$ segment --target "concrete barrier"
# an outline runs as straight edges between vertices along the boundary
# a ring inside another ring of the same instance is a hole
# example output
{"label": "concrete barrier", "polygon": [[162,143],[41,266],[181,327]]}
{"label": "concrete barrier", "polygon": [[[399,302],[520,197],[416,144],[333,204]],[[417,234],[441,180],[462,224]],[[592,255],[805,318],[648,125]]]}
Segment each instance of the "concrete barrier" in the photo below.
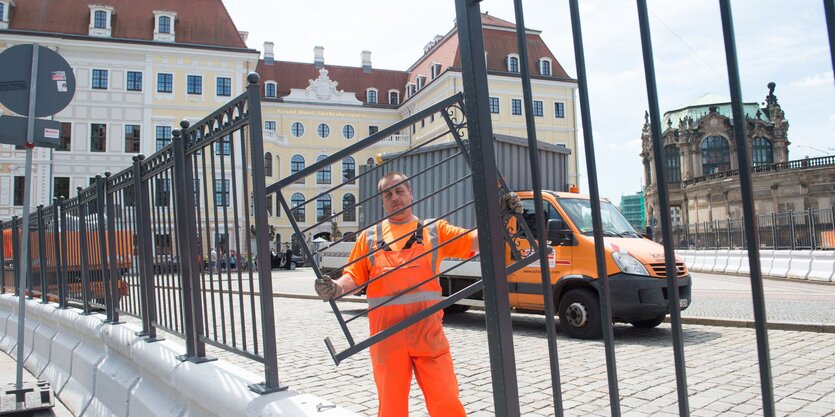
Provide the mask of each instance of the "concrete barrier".
{"label": "concrete barrier", "polygon": [[791,260],[789,265],[789,269],[786,276],[790,278],[805,279],[809,273],[812,262],[812,250],[793,250],[791,253]]}
{"label": "concrete barrier", "polygon": [[[773,266],[774,256],[774,250],[760,250],[760,259],[761,271],[763,275],[769,275],[770,272]],[[750,272],[750,267],[744,269],[745,272],[740,273],[746,273]],[[747,252],[746,254],[746,260],[747,258]]]}
{"label": "concrete barrier", "polygon": [[792,255],[792,251],[788,250],[774,250],[773,253],[773,259],[772,266],[768,274],[768,275],[772,276],[781,277],[787,277],[790,269],[791,259]]}
{"label": "concrete barrier", "polygon": [[702,270],[709,272],[713,272],[716,264],[716,250],[705,250],[704,253],[704,259],[703,263]]}
{"label": "concrete barrier", "polygon": [[712,268],[712,272],[720,273],[724,273],[728,263],[728,250],[716,250],[714,253],[714,263]]}
{"label": "concrete barrier", "polygon": [[810,264],[809,272],[806,276],[807,279],[817,281],[832,282],[835,278],[835,251],[812,251],[812,260]]}
{"label": "concrete barrier", "polygon": [[[139,328],[129,324],[112,325],[103,323],[103,316],[98,314],[82,316],[74,309],[61,310],[52,304],[43,304],[36,300],[26,302],[26,339],[24,343],[29,352],[24,365],[37,376],[50,382],[55,393],[73,414],[81,416],[216,416],[355,417],[359,415],[339,407],[317,410],[319,404],[332,405],[316,397],[289,390],[260,396],[249,390],[247,385],[261,382],[263,378],[222,361],[197,364],[180,361],[175,357],[183,351],[182,345],[171,341],[148,343],[134,334]],[[17,297],[3,293],[0,297],[0,347],[14,357],[17,338]]]}
{"label": "concrete barrier", "polygon": [[737,250],[729,250],[727,253],[727,258],[726,265],[723,272],[727,273],[731,273],[735,274],[739,272],[742,265],[743,256],[745,257],[747,262],[747,251]]}
{"label": "concrete barrier", "polygon": [[694,256],[693,265],[693,269],[699,271],[703,271],[706,255],[705,251],[695,251]]}

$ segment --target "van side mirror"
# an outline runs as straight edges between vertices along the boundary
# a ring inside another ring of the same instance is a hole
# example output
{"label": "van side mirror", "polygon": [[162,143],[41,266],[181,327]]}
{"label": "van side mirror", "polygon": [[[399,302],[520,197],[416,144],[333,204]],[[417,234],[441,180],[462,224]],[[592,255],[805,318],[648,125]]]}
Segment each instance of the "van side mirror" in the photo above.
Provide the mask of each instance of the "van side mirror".
{"label": "van side mirror", "polygon": [[573,241],[572,232],[563,219],[549,219],[547,225],[547,237],[551,246],[558,246],[566,244],[570,245]]}

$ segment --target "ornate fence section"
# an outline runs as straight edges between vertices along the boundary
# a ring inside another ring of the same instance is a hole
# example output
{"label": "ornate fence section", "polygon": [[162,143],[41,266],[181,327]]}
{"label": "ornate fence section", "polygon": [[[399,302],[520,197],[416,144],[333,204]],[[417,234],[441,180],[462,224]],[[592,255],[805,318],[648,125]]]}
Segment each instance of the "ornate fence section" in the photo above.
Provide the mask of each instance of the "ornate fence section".
{"label": "ornate fence section", "polygon": [[[252,73],[246,92],[193,126],[183,121],[166,144],[150,157],[136,156],[132,165],[119,173],[97,176],[90,186],[78,189],[77,197],[55,200],[50,207],[39,206],[30,216],[29,271],[27,275],[27,297],[58,303],[60,307],[78,306],[83,314],[105,312],[105,323],[119,324],[120,313],[140,318],[147,343],[158,341],[157,328],[185,339],[185,353],[179,359],[199,363],[211,360],[206,354],[206,343],[264,364],[265,383],[249,386],[254,391],[263,393],[281,390],[278,379],[272,290],[270,276],[270,255],[266,233],[257,233],[254,239],[250,230],[268,230],[265,194],[264,165],[261,125],[259,77]],[[0,222],[0,266],[0,293],[16,292],[20,252],[20,218]],[[255,211],[250,213],[250,197]]]}
{"label": "ornate fence section", "polygon": [[[758,215],[756,222],[760,238],[759,249],[794,250],[835,250],[835,207],[830,208],[813,209]],[[743,218],[708,221],[673,227],[674,245],[679,249],[743,249],[747,244]],[[658,241],[661,237],[656,235]]]}

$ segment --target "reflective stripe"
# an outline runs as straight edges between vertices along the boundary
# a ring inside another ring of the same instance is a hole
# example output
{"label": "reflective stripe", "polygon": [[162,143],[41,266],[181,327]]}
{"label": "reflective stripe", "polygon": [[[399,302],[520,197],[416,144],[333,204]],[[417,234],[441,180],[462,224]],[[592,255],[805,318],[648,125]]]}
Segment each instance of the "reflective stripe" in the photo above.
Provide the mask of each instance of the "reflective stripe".
{"label": "reflective stripe", "polygon": [[369,307],[373,308],[383,304],[387,305],[402,305],[425,301],[438,301],[443,299],[440,292],[434,291],[423,291],[425,292],[408,293],[400,296],[378,297],[368,297],[367,300]]}
{"label": "reflective stripe", "polygon": [[[429,247],[433,249],[431,253],[431,266],[433,274],[437,274],[437,260],[439,255],[438,244],[438,235],[437,222],[433,223],[434,219],[425,219],[423,225],[424,229],[428,231],[429,239]],[[427,226],[428,223],[432,223],[430,224]]]}
{"label": "reflective stripe", "polygon": [[[373,245],[376,239],[375,232],[374,228],[367,228],[366,231],[366,237],[367,247],[370,255],[373,250]],[[375,262],[375,258],[373,255],[368,257],[369,262],[371,267],[373,267]]]}

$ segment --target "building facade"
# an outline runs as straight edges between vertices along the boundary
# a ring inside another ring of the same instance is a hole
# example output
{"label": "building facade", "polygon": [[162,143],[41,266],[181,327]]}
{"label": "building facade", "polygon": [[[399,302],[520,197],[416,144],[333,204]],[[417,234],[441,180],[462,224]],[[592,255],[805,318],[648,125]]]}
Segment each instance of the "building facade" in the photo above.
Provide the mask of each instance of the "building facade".
{"label": "building facade", "polygon": [[[673,225],[678,226],[742,217],[742,206],[738,174],[737,151],[733,132],[731,104],[729,99],[707,94],[690,105],[665,113],[663,139],[666,162],[665,171],[669,187],[671,216]],[[777,85],[769,82],[768,93],[762,106],[754,102],[744,102],[749,159],[752,163],[755,210],[759,214],[831,207],[835,200],[835,157],[828,157],[790,161],[788,133],[789,124],[774,92]],[[649,121],[645,120],[642,135],[642,157],[645,173],[646,194],[645,203],[648,222],[657,217],[658,200],[655,166]]]}
{"label": "building facade", "polygon": [[644,199],[643,192],[639,192],[633,195],[626,195],[621,197],[620,210],[629,223],[640,233],[644,231],[647,224],[646,221]]}
{"label": "building facade", "polygon": [[[263,118],[265,122],[265,143],[268,183],[275,181],[463,90],[463,86],[457,28],[453,27],[446,35],[436,37],[425,46],[423,54],[405,71],[373,68],[370,51],[362,51],[357,67],[326,65],[324,48],[315,46],[312,63],[284,62],[274,55],[271,41],[264,44],[264,57],[257,66],[264,85]],[[565,146],[570,152],[567,175],[568,183],[577,184],[577,130],[574,99],[577,83],[564,70],[542,39],[539,31],[528,29],[527,34],[538,141]],[[490,93],[490,101],[494,133],[514,137],[526,138],[519,59],[514,24],[485,14],[482,18]],[[358,173],[360,164],[374,164],[376,154],[405,150],[446,132],[447,126],[441,117],[429,117],[353,157],[347,158],[314,178],[291,186],[291,201],[301,202],[320,194]],[[315,206],[295,214],[302,228],[312,226],[322,216],[345,210],[337,225],[323,224],[311,231],[307,239],[319,237],[330,239],[333,233],[355,232],[362,212],[351,208],[359,199],[358,185],[347,185],[318,199]],[[275,243],[288,242],[292,233],[289,222],[273,196],[268,196]],[[439,141],[452,140],[451,136]]]}

